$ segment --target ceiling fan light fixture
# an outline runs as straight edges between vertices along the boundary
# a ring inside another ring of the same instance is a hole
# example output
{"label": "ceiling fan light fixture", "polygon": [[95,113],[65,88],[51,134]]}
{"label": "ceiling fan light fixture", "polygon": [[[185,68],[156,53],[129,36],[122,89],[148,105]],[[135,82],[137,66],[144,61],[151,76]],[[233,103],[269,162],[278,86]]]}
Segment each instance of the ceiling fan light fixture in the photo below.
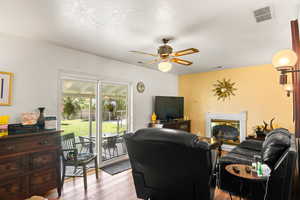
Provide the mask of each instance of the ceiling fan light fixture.
{"label": "ceiling fan light fixture", "polygon": [[[173,49],[170,45],[166,44],[168,43],[170,39],[163,38],[163,42],[164,44],[158,47],[157,54],[148,53],[140,51],[131,51],[129,52],[136,53],[145,55],[149,55],[157,58],[153,60],[148,62],[142,62],[145,64],[150,64],[159,63],[158,65],[158,69],[163,72],[167,72],[171,70],[172,68],[172,64],[170,63],[175,63],[180,65],[189,66],[193,64],[191,61],[178,58],[176,57],[185,56],[191,54],[198,53],[199,51],[198,49],[194,48],[190,48],[174,52],[173,53]],[[143,63],[138,63],[141,64]]]}
{"label": "ceiling fan light fixture", "polygon": [[171,70],[172,68],[172,64],[169,62],[162,62],[158,64],[158,69],[163,72],[167,72]]}

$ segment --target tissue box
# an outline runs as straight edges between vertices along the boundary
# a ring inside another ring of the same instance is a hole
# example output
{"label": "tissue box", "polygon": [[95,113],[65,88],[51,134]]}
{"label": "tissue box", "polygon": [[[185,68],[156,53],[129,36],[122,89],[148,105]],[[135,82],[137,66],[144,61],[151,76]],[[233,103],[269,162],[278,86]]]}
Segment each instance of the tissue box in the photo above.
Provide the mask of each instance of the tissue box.
{"label": "tissue box", "polygon": [[45,129],[48,130],[56,130],[57,128],[57,120],[56,116],[46,116],[45,119]]}

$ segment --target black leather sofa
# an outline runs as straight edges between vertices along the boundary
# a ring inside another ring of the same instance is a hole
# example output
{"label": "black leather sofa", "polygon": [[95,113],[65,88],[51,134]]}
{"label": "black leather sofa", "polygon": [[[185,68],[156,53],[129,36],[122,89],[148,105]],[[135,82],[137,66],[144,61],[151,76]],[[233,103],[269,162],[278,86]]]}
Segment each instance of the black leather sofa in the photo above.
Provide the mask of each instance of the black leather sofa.
{"label": "black leather sofa", "polygon": [[208,143],[199,140],[197,136],[183,131],[164,129],[149,128],[139,130],[134,134],[128,134],[124,136],[132,168],[132,172],[137,195],[138,198],[156,200],[212,200],[214,197],[214,187],[212,175],[213,171],[212,156],[210,151],[211,147]]}
{"label": "black leather sofa", "polygon": [[261,155],[263,162],[267,164],[272,170],[268,183],[267,192],[267,199],[272,200],[288,200],[292,199],[292,187],[294,174],[296,167],[297,154],[296,152],[295,139],[294,135],[289,133],[286,129],[275,129],[267,135],[265,141],[247,140],[243,142],[226,155],[220,158],[220,180],[219,184],[221,189],[230,192],[231,194],[240,195],[243,197],[247,197],[251,199],[259,200],[263,200],[265,195],[265,186],[266,182],[264,183],[247,180],[243,180],[243,188],[241,191],[241,180],[237,177],[228,173],[225,169],[226,165],[231,164],[246,164],[251,165],[254,155]]}

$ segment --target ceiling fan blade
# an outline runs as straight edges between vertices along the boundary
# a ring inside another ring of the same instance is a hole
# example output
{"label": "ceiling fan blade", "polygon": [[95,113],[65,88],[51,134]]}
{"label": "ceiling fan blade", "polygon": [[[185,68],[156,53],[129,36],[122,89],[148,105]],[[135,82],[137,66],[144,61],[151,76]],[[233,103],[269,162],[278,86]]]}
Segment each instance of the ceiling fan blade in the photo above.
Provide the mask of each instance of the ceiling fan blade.
{"label": "ceiling fan blade", "polygon": [[190,54],[197,53],[200,51],[198,49],[194,48],[190,48],[188,49],[187,49],[179,51],[172,53],[172,55],[176,57],[181,56],[187,55]]}
{"label": "ceiling fan blade", "polygon": [[190,61],[177,58],[173,58],[169,61],[174,62],[180,64],[189,66],[190,65],[194,63]]}
{"label": "ceiling fan blade", "polygon": [[149,65],[159,62],[163,59],[160,58],[158,58],[150,61],[142,62],[141,61],[138,63]]}
{"label": "ceiling fan blade", "polygon": [[155,57],[159,55],[156,54],[148,53],[140,51],[128,51],[132,53],[136,53],[146,55],[154,56]]}

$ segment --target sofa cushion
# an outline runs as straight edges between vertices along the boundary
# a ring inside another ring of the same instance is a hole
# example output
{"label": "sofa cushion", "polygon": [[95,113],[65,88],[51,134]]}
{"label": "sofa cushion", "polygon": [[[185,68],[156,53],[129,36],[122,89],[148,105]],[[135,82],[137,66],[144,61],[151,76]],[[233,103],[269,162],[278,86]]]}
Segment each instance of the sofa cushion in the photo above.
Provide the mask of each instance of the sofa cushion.
{"label": "sofa cushion", "polygon": [[219,159],[221,165],[225,167],[226,165],[231,164],[242,164],[251,165],[252,162],[251,157],[244,155],[234,153],[230,152],[229,153],[221,157],[220,160]]}
{"label": "sofa cushion", "polygon": [[249,139],[242,142],[242,143],[238,145],[238,147],[246,149],[248,149],[256,151],[261,151],[263,143],[263,141],[256,140],[252,139]]}
{"label": "sofa cushion", "polygon": [[274,130],[268,134],[262,146],[262,150],[261,153],[264,164],[265,163],[272,169],[278,160],[287,149],[290,145],[290,140],[291,136],[287,129],[276,129]]}
{"label": "sofa cushion", "polygon": [[238,146],[232,150],[231,153],[233,153],[241,155],[247,156],[250,158],[248,159],[253,159],[254,157],[254,155],[260,155],[261,153],[261,151],[258,151],[246,148],[242,148],[239,146]]}

